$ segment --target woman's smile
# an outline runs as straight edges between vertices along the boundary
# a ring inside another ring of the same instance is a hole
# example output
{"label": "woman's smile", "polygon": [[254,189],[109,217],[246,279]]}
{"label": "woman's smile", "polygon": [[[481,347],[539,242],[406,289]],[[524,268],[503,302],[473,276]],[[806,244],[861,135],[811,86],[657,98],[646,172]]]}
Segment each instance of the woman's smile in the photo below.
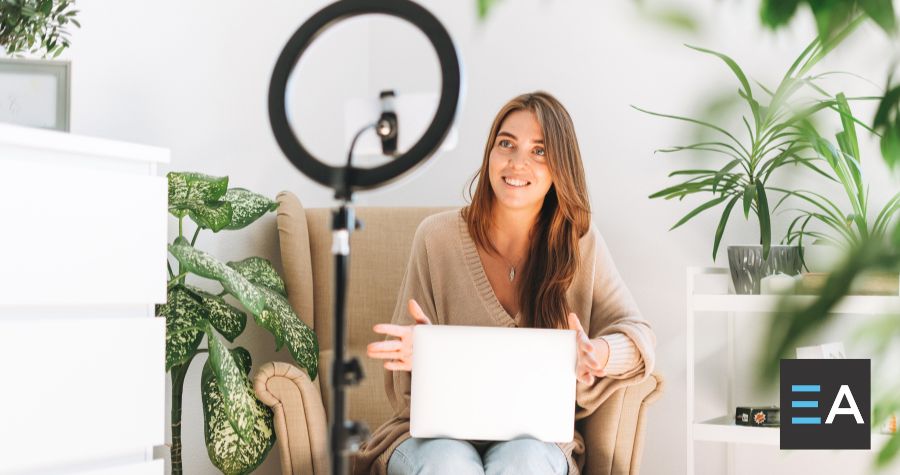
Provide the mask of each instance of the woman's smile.
{"label": "woman's smile", "polygon": [[502,176],[503,180],[505,184],[512,188],[523,188],[531,184],[531,182],[524,179],[513,178],[506,176]]}

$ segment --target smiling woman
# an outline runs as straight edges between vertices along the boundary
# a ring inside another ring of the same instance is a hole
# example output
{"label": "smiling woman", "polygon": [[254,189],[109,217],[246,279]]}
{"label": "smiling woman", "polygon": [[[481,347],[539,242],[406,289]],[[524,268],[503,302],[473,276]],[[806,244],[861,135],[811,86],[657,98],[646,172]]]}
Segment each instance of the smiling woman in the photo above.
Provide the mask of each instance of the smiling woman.
{"label": "smiling woman", "polygon": [[515,97],[500,109],[492,124],[485,147],[483,161],[470,186],[473,191],[470,206],[429,216],[420,224],[413,239],[412,250],[391,324],[376,324],[373,331],[395,338],[368,344],[367,356],[384,361],[386,390],[395,414],[376,430],[354,459],[354,473],[398,474],[419,473],[454,474],[529,473],[578,475],[584,463],[585,441],[576,430],[572,441],[556,444],[528,438],[506,441],[479,441],[414,438],[409,434],[414,325],[432,324],[559,329],[574,330],[577,336],[576,397],[575,419],[589,417],[616,390],[645,380],[654,368],[655,336],[619,275],[599,231],[593,226],[583,167],[571,117],[554,97],[541,91]]}

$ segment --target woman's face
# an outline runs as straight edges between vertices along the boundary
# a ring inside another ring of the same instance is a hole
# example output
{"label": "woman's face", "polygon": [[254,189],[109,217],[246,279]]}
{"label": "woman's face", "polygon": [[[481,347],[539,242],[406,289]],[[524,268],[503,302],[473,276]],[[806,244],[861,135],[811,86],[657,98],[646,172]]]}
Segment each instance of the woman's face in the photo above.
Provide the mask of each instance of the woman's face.
{"label": "woman's face", "polygon": [[489,158],[489,168],[490,182],[498,205],[511,209],[540,209],[545,196],[553,183],[548,164],[541,128],[533,111],[519,110],[509,114],[502,122],[492,147]]}

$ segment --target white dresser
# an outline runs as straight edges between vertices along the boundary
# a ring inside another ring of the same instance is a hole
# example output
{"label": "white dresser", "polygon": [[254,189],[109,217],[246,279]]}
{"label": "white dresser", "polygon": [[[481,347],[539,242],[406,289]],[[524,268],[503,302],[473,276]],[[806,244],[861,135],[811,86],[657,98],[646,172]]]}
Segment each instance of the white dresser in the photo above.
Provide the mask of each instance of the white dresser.
{"label": "white dresser", "polygon": [[165,412],[165,320],[154,317],[154,304],[166,302],[167,182],[157,174],[156,165],[170,160],[166,149],[0,124],[0,353],[0,474],[73,474],[162,475],[163,460],[152,460],[153,447],[164,444]]}

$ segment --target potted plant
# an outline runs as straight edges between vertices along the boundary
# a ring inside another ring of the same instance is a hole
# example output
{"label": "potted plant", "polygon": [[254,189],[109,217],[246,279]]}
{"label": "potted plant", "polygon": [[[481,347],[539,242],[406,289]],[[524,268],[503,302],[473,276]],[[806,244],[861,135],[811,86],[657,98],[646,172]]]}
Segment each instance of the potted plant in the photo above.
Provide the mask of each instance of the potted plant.
{"label": "potted plant", "polygon": [[736,291],[743,294],[759,292],[760,278],[779,272],[792,275],[800,272],[800,257],[798,246],[771,246],[771,218],[769,191],[776,191],[767,185],[776,172],[787,165],[803,166],[817,173],[825,173],[817,166],[816,159],[805,155],[812,148],[804,132],[812,128],[811,118],[822,110],[837,107],[836,99],[831,97],[817,98],[806,101],[795,99],[800,91],[810,91],[820,95],[815,86],[815,80],[823,75],[813,76],[809,74],[812,68],[862,21],[857,19],[824,41],[817,38],[800,54],[774,90],[761,84],[754,88],[740,66],[731,58],[719,52],[691,46],[695,50],[718,57],[727,65],[739,82],[738,95],[749,114],[740,116],[744,131],[731,131],[704,120],[649,111],[633,106],[636,110],[653,115],[687,122],[713,132],[718,138],[696,143],[656,150],[663,153],[686,152],[710,153],[721,158],[724,164],[713,168],[693,168],[674,171],[669,176],[685,177],[682,182],[651,194],[649,198],[682,199],[690,195],[706,195],[709,199],[686,214],[669,229],[676,229],[704,211],[724,206],[713,239],[713,260],[717,255],[721,241],[733,209],[740,204],[746,220],[752,212],[759,224],[759,246],[729,246],[729,264]]}
{"label": "potted plant", "polygon": [[[835,201],[819,193],[806,190],[773,189],[785,194],[772,210],[777,210],[789,197],[802,202],[806,207],[792,209],[798,213],[791,222],[782,242],[789,244],[796,243],[801,247],[801,256],[808,271],[822,273],[832,270],[850,249],[869,239],[884,240],[889,227],[900,211],[900,192],[896,193],[878,212],[873,221],[869,215],[869,191],[864,181],[859,159],[860,151],[856,129],[857,122],[870,131],[874,131],[854,117],[845,94],[840,93],[835,98],[843,129],[835,135],[837,146],[823,137],[814,129],[807,130],[807,140],[826,164],[830,174],[825,177],[840,185],[850,206],[849,210],[842,209]],[[810,223],[818,223],[824,230],[810,228]],[[814,240],[812,245],[804,244],[804,238]]]}
{"label": "potted plant", "polygon": [[53,57],[57,57],[70,45],[68,29],[70,24],[80,28],[80,24],[76,18],[78,11],[74,9],[74,0],[0,0],[0,44],[7,54],[15,56],[25,53]]}
{"label": "potted plant", "polygon": [[[169,212],[178,219],[178,235],[168,249],[178,263],[175,271],[170,264],[167,303],[157,307],[157,314],[166,319],[166,370],[170,372],[172,381],[171,427],[172,431],[171,461],[173,475],[181,474],[181,410],[184,381],[190,364],[199,353],[209,353],[202,372],[201,389],[205,426],[205,440],[212,463],[226,474],[248,474],[263,461],[275,439],[271,410],[257,399],[248,378],[252,356],[242,347],[228,349],[222,339],[233,342],[245,329],[248,311],[257,323],[274,335],[277,349],[286,345],[295,361],[315,380],[318,366],[318,344],[315,334],[294,312],[287,300],[283,282],[268,260],[257,257],[225,263],[194,247],[201,230],[219,231],[242,229],[277,207],[277,203],[265,197],[241,188],[228,188],[228,177],[214,177],[196,173],[173,172],[168,174]],[[223,289],[218,293],[210,293],[185,282],[189,274],[216,281]],[[197,225],[192,238],[189,242],[184,235],[184,220],[187,216]],[[207,349],[198,348],[205,336]],[[233,305],[226,297],[234,299],[241,307]]]}

